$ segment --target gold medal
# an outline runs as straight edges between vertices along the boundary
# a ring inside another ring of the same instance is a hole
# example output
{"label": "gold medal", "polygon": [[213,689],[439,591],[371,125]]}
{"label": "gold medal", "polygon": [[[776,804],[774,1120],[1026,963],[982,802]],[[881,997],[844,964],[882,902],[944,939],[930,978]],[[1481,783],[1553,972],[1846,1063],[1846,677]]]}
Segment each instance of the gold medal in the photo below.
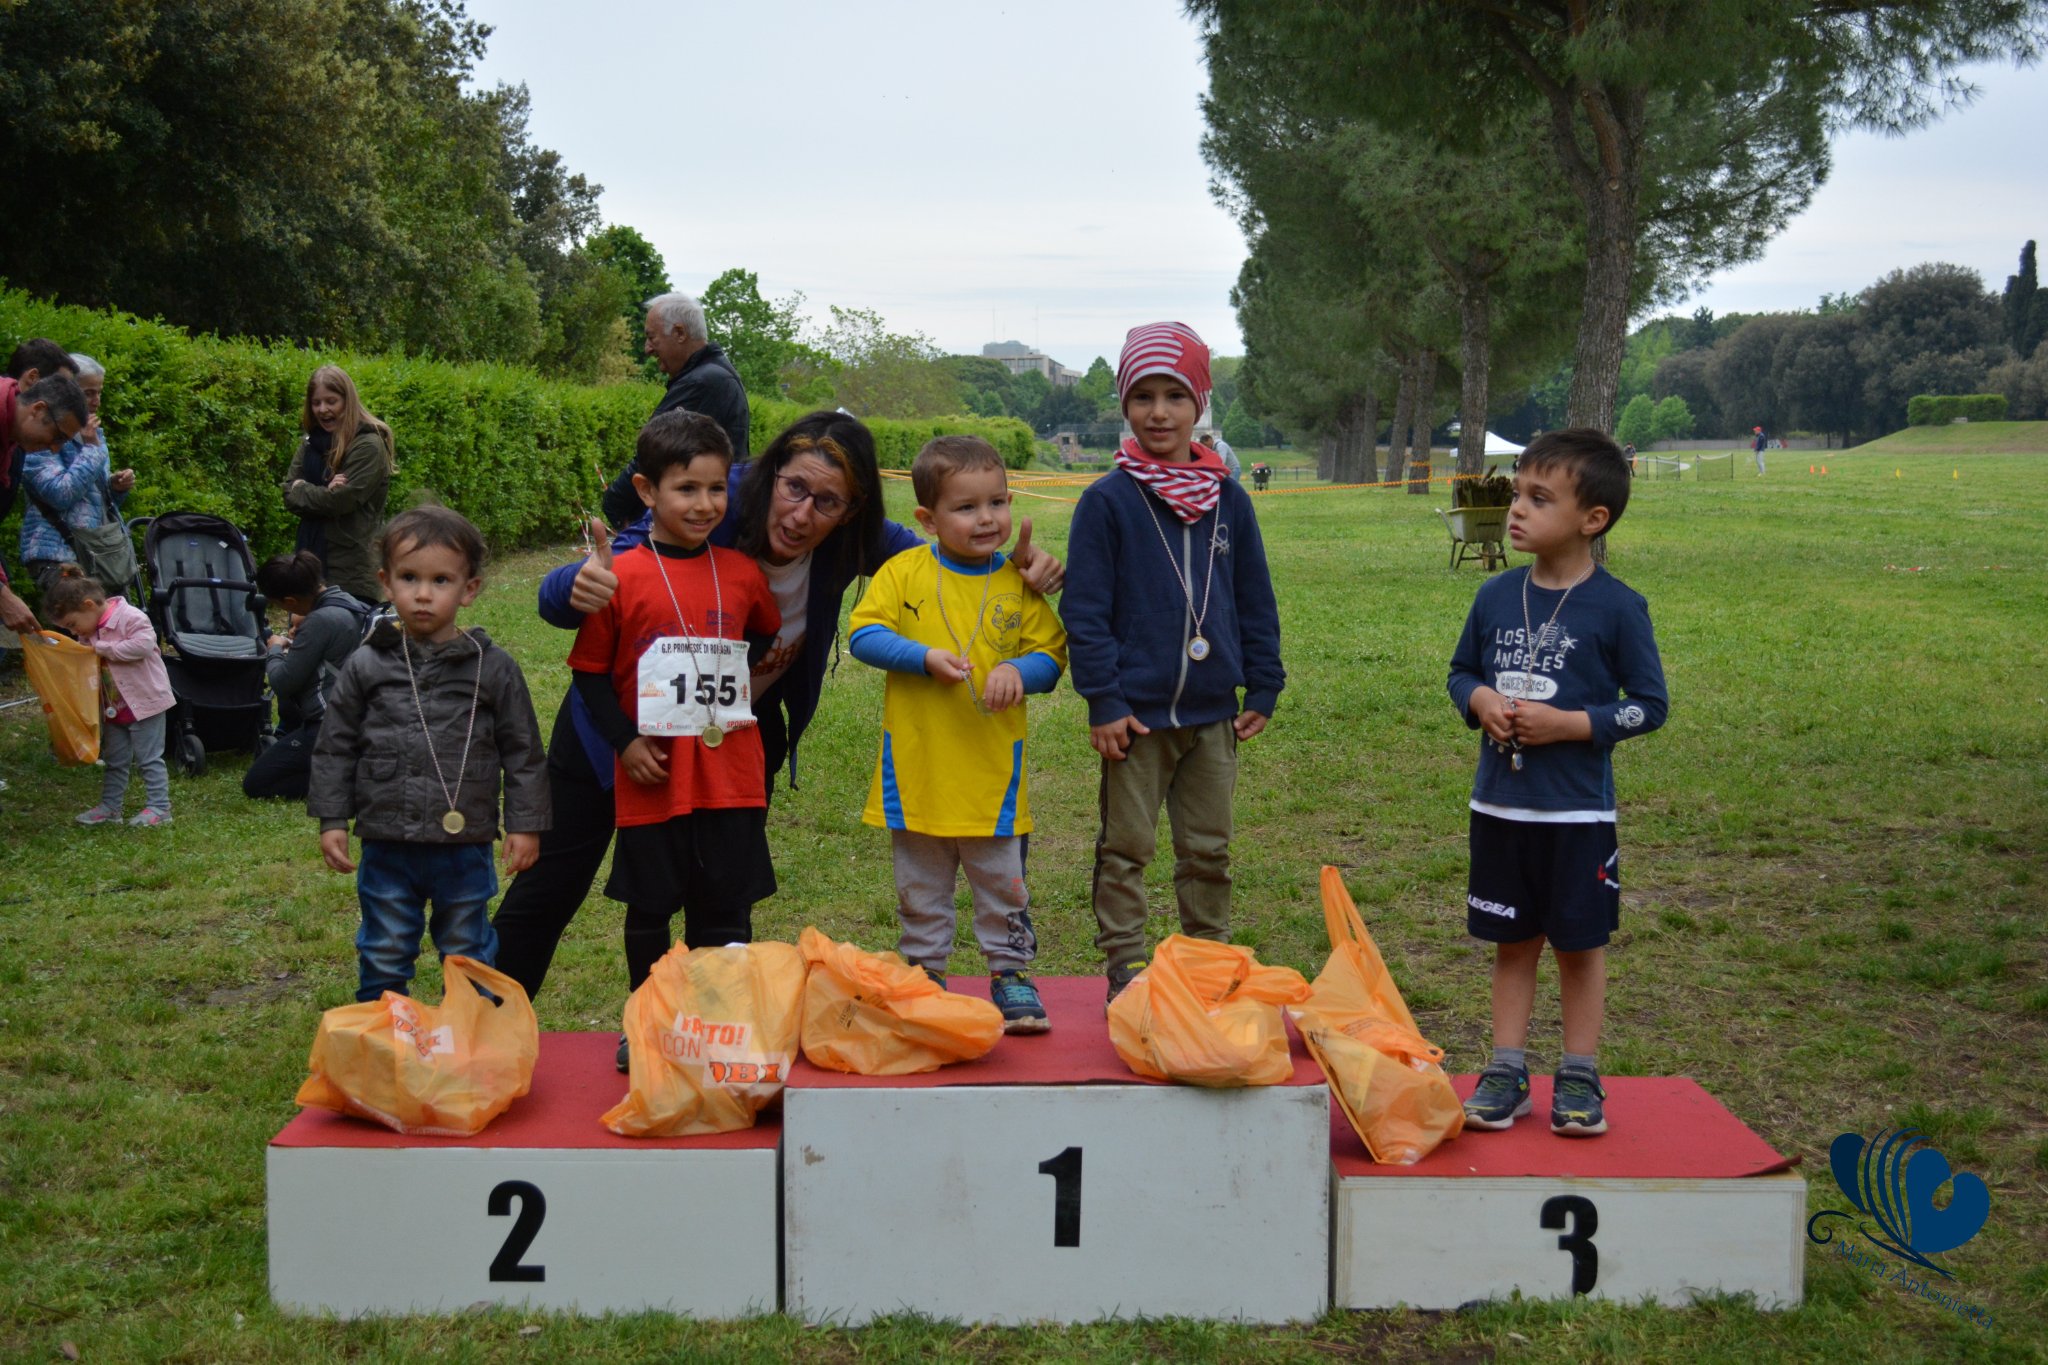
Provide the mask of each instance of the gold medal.
{"label": "gold medal", "polygon": [[442,827],[450,836],[459,834],[464,830],[466,823],[465,818],[459,810],[450,809],[443,816],[441,822]]}
{"label": "gold medal", "polygon": [[705,747],[715,749],[722,744],[724,737],[724,729],[715,723],[707,724],[700,737]]}

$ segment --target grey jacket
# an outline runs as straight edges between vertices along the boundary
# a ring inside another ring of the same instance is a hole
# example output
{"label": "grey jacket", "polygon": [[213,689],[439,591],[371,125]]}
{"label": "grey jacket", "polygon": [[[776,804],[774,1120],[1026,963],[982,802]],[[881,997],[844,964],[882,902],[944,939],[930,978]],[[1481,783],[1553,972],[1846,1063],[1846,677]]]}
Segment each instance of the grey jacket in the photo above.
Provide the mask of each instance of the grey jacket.
{"label": "grey jacket", "polygon": [[324,831],[347,828],[352,817],[359,838],[440,844],[490,843],[499,833],[499,777],[504,779],[504,829],[510,833],[540,833],[551,825],[551,808],[540,729],[520,667],[479,628],[463,631],[441,646],[410,641],[411,664],[441,767],[451,789],[456,784],[473,690],[478,694],[474,732],[457,799],[466,824],[459,834],[448,834],[440,823],[449,806],[428,748],[401,647],[402,633],[393,618],[383,617],[348,658],[327,697],[326,711],[311,764],[307,809]]}
{"label": "grey jacket", "polygon": [[267,680],[279,704],[280,720],[290,719],[297,725],[319,723],[327,694],[345,661],[355,651],[363,637],[371,609],[339,587],[325,587],[289,642],[274,642],[265,662]]}

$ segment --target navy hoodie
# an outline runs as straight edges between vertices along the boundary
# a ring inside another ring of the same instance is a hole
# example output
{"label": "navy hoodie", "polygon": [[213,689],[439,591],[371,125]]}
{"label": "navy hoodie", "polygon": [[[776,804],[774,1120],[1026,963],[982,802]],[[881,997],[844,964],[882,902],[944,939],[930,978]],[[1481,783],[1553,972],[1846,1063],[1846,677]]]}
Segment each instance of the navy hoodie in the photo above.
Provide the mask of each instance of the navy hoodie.
{"label": "navy hoodie", "polygon": [[[1073,516],[1061,616],[1067,632],[1072,685],[1088,701],[1091,726],[1133,715],[1148,728],[1199,726],[1249,710],[1271,716],[1285,681],[1276,603],[1250,495],[1234,480],[1221,481],[1219,505],[1191,525],[1120,468],[1086,489]],[[1211,648],[1205,660],[1193,661],[1186,650],[1206,601],[1200,632]],[[1193,593],[1193,611],[1181,582]],[[1209,579],[1213,543],[1213,583]]]}

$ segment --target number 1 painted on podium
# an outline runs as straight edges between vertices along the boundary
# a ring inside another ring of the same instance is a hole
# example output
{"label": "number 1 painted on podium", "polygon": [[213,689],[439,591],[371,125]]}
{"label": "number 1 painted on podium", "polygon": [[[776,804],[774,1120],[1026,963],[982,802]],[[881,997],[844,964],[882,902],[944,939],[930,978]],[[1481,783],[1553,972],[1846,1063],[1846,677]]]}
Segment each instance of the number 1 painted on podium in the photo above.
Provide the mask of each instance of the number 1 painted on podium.
{"label": "number 1 painted on podium", "polygon": [[1070,1146],[1055,1157],[1038,1163],[1038,1173],[1052,1176],[1055,1180],[1054,1244],[1056,1248],[1080,1246],[1082,1171],[1082,1147]]}

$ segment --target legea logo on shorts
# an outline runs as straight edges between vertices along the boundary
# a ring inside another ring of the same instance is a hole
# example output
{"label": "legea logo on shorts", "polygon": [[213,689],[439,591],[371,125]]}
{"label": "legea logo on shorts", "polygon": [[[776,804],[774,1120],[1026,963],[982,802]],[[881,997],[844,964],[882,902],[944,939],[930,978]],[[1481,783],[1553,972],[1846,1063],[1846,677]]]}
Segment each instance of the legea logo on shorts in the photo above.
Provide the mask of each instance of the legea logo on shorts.
{"label": "legea logo on shorts", "polygon": [[1515,907],[1468,894],[1468,906],[1477,911],[1510,920],[1517,919],[1517,911]]}
{"label": "legea logo on shorts", "polygon": [[[1953,1173],[1948,1160],[1917,1130],[1884,1131],[1868,1142],[1856,1133],[1839,1134],[1830,1147],[1830,1167],[1844,1195],[1871,1223],[1840,1210],[1823,1210],[1808,1221],[1808,1237],[1821,1245],[1833,1240],[1832,1228],[1815,1229],[1827,1218],[1845,1218],[1876,1248],[1949,1278],[1954,1276],[1928,1258],[1958,1248],[1978,1234],[1988,1219],[1990,1200],[1986,1182],[1972,1173]],[[1946,1207],[1936,1207],[1935,1196],[1942,1184],[1952,1182],[1952,1193]]]}

